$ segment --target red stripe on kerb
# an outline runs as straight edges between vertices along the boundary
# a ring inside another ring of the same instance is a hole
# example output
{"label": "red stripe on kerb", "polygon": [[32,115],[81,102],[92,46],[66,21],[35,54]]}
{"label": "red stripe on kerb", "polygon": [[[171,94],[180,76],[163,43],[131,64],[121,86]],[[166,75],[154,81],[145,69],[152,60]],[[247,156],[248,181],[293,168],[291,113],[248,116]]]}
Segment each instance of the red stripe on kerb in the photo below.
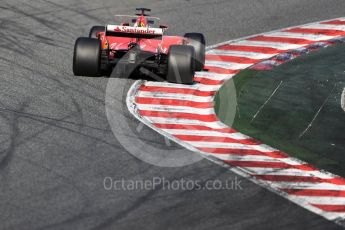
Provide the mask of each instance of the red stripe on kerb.
{"label": "red stripe on kerb", "polygon": [[345,191],[343,190],[329,190],[311,189],[286,189],[282,188],[284,189],[279,189],[291,195],[304,196],[322,196],[339,197],[345,197]]}
{"label": "red stripe on kerb", "polygon": [[224,133],[233,133],[237,132],[236,130],[229,128],[222,128],[218,129],[202,125],[196,125],[178,124],[172,124],[158,123],[154,123],[152,124],[158,128],[165,129],[178,129],[195,130],[199,130],[206,131],[204,130],[210,131],[214,131]]}
{"label": "red stripe on kerb", "polygon": [[202,91],[193,89],[177,88],[168,87],[152,86],[146,86],[142,85],[139,89],[139,91],[156,92],[169,93],[184,94],[188,94],[198,96],[211,96],[216,92],[214,91]]}
{"label": "red stripe on kerb", "polygon": [[214,80],[200,77],[196,76],[194,78],[195,83],[196,82],[197,82],[207,85],[220,85],[224,83],[224,80]]}
{"label": "red stripe on kerb", "polygon": [[214,106],[212,102],[198,102],[186,100],[170,99],[165,99],[157,98],[159,99],[154,98],[140,97],[136,97],[135,100],[136,103],[141,104],[149,104],[164,105],[181,106],[185,106],[197,108],[213,108],[213,106]]}
{"label": "red stripe on kerb", "polygon": [[281,50],[269,47],[248,46],[240,45],[232,45],[226,44],[228,45],[223,45],[216,48],[214,49],[223,50],[228,50],[239,51],[250,52],[254,52],[266,54],[275,54],[279,53],[286,52],[286,50]]}
{"label": "red stripe on kerb", "polygon": [[255,155],[268,156],[274,158],[288,158],[289,156],[284,153],[279,151],[265,152],[260,151],[256,150],[241,149],[229,148],[197,148],[201,151],[209,153],[219,154],[223,154],[242,155]]}
{"label": "red stripe on kerb", "polygon": [[323,210],[323,211],[332,212],[345,212],[345,205],[335,205],[319,204],[310,204],[313,205],[315,207],[316,207]]}
{"label": "red stripe on kerb", "polygon": [[333,21],[329,21],[320,23],[321,24],[325,24],[340,25],[345,25],[345,21],[337,20],[331,20]]}
{"label": "red stripe on kerb", "polygon": [[246,64],[253,64],[261,61],[262,60],[248,58],[244,57],[231,56],[221,55],[214,55],[209,54],[207,55],[206,56],[206,60],[217,61],[221,61],[237,63]]}
{"label": "red stripe on kerb", "polygon": [[238,140],[238,139],[231,138],[227,137],[208,136],[190,135],[173,135],[176,137],[182,140],[187,141],[195,141],[214,142],[233,143],[238,143],[248,145],[256,145],[260,144],[259,141],[256,140],[251,138]]}
{"label": "red stripe on kerb", "polygon": [[345,182],[342,180],[337,179],[339,178],[323,178],[308,176],[298,176],[278,175],[255,175],[255,177],[262,180],[275,181],[295,182],[301,182],[320,183],[328,183],[340,185],[345,185]]}
{"label": "red stripe on kerb", "polygon": [[284,30],[284,32],[297,33],[314,34],[320,34],[324,35],[331,36],[345,35],[345,31],[338,30],[322,29],[304,28],[291,28],[293,29]]}
{"label": "red stripe on kerb", "polygon": [[293,44],[310,44],[315,42],[306,39],[296,38],[277,37],[263,36],[257,36],[255,37],[249,38],[248,40],[252,41],[256,41],[273,42],[277,42]]}
{"label": "red stripe on kerb", "polygon": [[291,168],[304,170],[309,171],[313,171],[317,170],[315,168],[311,166],[306,164],[298,165],[292,165],[282,162],[273,162],[253,161],[235,161],[225,160],[224,162],[232,166],[245,167],[252,167],[271,168],[276,168],[287,169]]}
{"label": "red stripe on kerb", "polygon": [[218,67],[210,66],[206,66],[203,68],[209,72],[211,72],[219,74],[236,74],[240,71],[238,70],[229,69]]}
{"label": "red stripe on kerb", "polygon": [[216,115],[214,114],[206,115],[202,115],[190,113],[186,113],[170,112],[153,111],[147,110],[138,110],[140,115],[143,116],[152,117],[171,118],[175,119],[177,118],[179,119],[196,120],[207,122],[211,122],[218,121],[218,119]]}

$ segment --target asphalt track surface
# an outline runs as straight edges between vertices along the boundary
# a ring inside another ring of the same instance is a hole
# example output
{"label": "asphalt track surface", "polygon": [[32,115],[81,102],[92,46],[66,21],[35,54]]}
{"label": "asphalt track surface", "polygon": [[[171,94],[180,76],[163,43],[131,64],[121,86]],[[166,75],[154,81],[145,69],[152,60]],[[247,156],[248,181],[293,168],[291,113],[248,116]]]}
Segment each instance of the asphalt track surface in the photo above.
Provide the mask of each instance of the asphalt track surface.
{"label": "asphalt track surface", "polygon": [[[76,38],[87,34],[92,25],[110,23],[114,14],[131,14],[133,8],[143,6],[154,9],[154,13],[170,25],[170,34],[180,34],[191,31],[204,32],[209,45],[227,40],[270,30],[331,18],[344,16],[345,2],[341,0],[320,0],[316,1],[294,0],[181,1],[147,1],[140,3],[136,1],[112,1],[108,0],[94,1],[67,0],[63,1],[0,1],[0,89],[0,213],[0,229],[211,229],[343,229],[338,226],[293,204],[246,180],[242,180],[243,191],[200,191],[164,190],[106,191],[103,186],[103,179],[107,177],[139,180],[162,176],[168,180],[184,178],[195,180],[217,179],[226,180],[236,175],[206,160],[182,168],[163,168],[149,165],[128,154],[114,136],[109,126],[105,111],[104,97],[108,79],[74,77],[71,70],[73,45]],[[147,143],[164,148],[180,148],[176,146],[166,146],[163,138],[143,126],[137,136],[127,138],[143,138]],[[119,114],[126,116],[134,130],[139,124],[126,112],[122,92],[119,92]],[[129,84],[133,80],[118,79]]]}

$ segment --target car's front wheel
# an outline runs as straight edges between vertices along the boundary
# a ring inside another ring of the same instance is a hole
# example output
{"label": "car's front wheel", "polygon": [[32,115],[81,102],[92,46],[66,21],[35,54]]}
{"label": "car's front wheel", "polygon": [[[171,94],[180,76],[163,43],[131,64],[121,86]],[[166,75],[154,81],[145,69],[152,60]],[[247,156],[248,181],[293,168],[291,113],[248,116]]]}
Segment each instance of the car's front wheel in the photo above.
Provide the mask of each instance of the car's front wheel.
{"label": "car's front wheel", "polygon": [[167,81],[174,83],[191,84],[194,82],[195,62],[194,63],[195,57],[195,52],[193,46],[183,45],[172,45],[169,49],[167,63]]}
{"label": "car's front wheel", "polygon": [[73,65],[73,69],[74,75],[79,76],[100,76],[101,52],[101,43],[99,39],[81,37],[76,40],[74,48]]}

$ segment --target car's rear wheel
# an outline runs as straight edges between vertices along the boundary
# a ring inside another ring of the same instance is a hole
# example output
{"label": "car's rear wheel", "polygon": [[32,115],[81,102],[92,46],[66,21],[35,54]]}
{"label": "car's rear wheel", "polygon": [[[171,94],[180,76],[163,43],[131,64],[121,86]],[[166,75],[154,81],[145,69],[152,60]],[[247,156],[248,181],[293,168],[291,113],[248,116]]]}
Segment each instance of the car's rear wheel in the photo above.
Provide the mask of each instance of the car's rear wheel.
{"label": "car's rear wheel", "polygon": [[187,33],[183,36],[189,40],[188,46],[189,45],[190,45],[194,47],[195,53],[195,69],[196,71],[200,71],[203,70],[205,63],[205,38],[203,34],[199,33]]}
{"label": "car's rear wheel", "polygon": [[105,26],[93,26],[90,30],[89,34],[89,38],[98,38],[97,35],[99,32],[104,32],[105,30]]}
{"label": "car's rear wheel", "polygon": [[195,60],[195,52],[193,46],[181,45],[172,45],[169,49],[168,55],[167,66],[167,81],[174,83],[191,84],[194,82],[195,63],[194,58]]}
{"label": "car's rear wheel", "polygon": [[74,75],[79,76],[100,76],[101,50],[101,44],[99,39],[81,37],[76,40],[74,50],[73,65],[73,69]]}

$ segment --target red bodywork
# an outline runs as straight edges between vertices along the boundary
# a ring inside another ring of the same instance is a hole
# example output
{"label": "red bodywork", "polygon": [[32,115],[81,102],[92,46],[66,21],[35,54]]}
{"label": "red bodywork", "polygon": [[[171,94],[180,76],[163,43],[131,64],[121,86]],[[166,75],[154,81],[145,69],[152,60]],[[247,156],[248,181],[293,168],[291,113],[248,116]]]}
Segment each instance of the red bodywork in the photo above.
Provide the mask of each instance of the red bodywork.
{"label": "red bodywork", "polygon": [[[170,45],[180,45],[187,44],[187,40],[183,37],[179,36],[167,36],[163,35],[155,38],[135,38],[131,37],[107,35],[106,32],[99,32],[98,35],[101,40],[102,48],[104,50],[112,50],[109,55],[109,59],[112,59],[112,57],[116,56],[116,51],[128,51],[133,43],[137,44],[141,50],[157,54],[162,53],[167,55]],[[140,15],[136,20],[135,26],[139,28],[148,28],[147,18],[143,15]],[[127,26],[123,22],[121,26]]]}

